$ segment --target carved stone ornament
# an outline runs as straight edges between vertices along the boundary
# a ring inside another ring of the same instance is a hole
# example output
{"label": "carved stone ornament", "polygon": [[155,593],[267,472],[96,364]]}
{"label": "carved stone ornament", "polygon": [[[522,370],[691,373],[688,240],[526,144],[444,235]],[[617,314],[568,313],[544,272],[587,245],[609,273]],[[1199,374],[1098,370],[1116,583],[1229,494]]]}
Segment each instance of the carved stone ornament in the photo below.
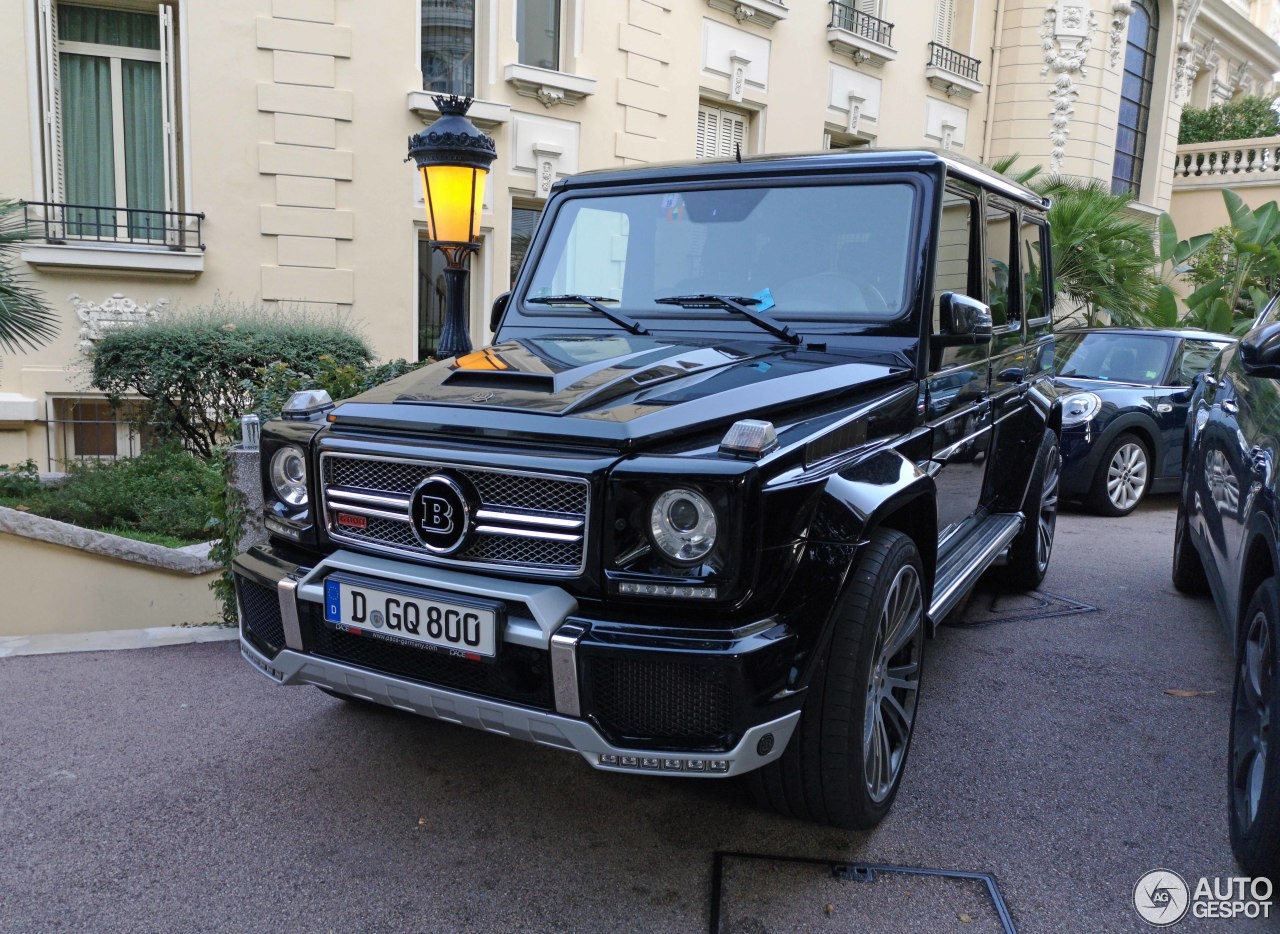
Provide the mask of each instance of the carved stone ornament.
{"label": "carved stone ornament", "polygon": [[[1184,41],[1178,44],[1175,61],[1173,89],[1174,101],[1179,104],[1184,104],[1189,99],[1194,81],[1200,70],[1195,52],[1195,47],[1192,42]],[[1217,57],[1211,50],[1205,57],[1206,62],[1213,61],[1207,66],[1216,71]]]}
{"label": "carved stone ornament", "polygon": [[162,298],[148,304],[141,304],[117,292],[106,300],[98,304],[83,300],[78,294],[72,294],[70,298],[81,324],[78,349],[87,355],[93,352],[95,343],[113,331],[146,323],[155,320],[167,305],[168,301]]}
{"label": "carved stone ornament", "polygon": [[1051,126],[1049,136],[1052,146],[1050,156],[1050,172],[1055,173],[1061,172],[1075,100],[1079,97],[1074,82],[1074,76],[1086,77],[1085,62],[1090,51],[1092,34],[1097,27],[1095,13],[1077,0],[1066,0],[1059,4],[1049,6],[1045,11],[1041,31],[1045,65],[1042,70],[1042,76],[1053,75],[1053,86],[1048,95],[1054,106],[1050,112]]}
{"label": "carved stone ornament", "polygon": [[1127,30],[1128,20],[1133,8],[1132,0],[1115,0],[1112,4],[1112,18],[1110,26],[1110,43],[1109,48],[1110,64],[1113,69],[1118,65],[1127,41]]}
{"label": "carved stone ornament", "polygon": [[734,10],[734,15],[738,22],[744,22],[753,17],[756,11],[754,9],[743,4],[738,4]]}

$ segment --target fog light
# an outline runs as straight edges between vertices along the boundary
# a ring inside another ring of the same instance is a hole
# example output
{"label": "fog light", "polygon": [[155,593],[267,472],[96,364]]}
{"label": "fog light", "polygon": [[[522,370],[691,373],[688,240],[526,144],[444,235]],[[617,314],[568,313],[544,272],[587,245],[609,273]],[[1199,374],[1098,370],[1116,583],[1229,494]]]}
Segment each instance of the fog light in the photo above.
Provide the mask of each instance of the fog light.
{"label": "fog light", "polygon": [[774,737],[772,733],[767,733],[758,740],[757,749],[757,753],[761,756],[766,756],[771,752],[774,746]]}
{"label": "fog light", "polygon": [[651,769],[656,769],[660,768],[660,760],[657,758],[649,757],[644,757],[641,761],[642,768]]}
{"label": "fog light", "polygon": [[618,756],[614,754],[604,754],[600,756],[600,763],[607,765],[618,765]]}
{"label": "fog light", "polygon": [[617,592],[621,595],[662,597],[684,599],[715,599],[717,595],[717,587],[665,584],[645,583],[626,581],[617,583]]}
{"label": "fog light", "polygon": [[705,760],[688,760],[685,767],[690,771],[695,771],[700,772],[705,771],[706,765]]}
{"label": "fog light", "polygon": [[632,756],[622,756],[620,759],[620,765],[627,767],[639,767],[639,761],[638,757]]}
{"label": "fog light", "polygon": [[713,772],[724,773],[729,770],[729,762],[724,760],[711,760],[709,763],[709,771]]}
{"label": "fog light", "polygon": [[678,771],[683,770],[684,761],[677,759],[663,759],[663,768],[667,770],[674,770]]}
{"label": "fog light", "polygon": [[299,541],[301,536],[298,530],[273,516],[267,516],[265,520],[265,524],[269,531],[276,533],[295,541]]}

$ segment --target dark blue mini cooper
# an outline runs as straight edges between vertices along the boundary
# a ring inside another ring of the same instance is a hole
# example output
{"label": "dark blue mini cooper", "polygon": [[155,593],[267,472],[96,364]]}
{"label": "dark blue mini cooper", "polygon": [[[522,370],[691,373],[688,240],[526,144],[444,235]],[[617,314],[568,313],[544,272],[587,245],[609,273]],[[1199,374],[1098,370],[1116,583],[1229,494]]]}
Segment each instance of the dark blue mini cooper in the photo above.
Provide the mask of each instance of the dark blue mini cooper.
{"label": "dark blue mini cooper", "polygon": [[1057,387],[1063,394],[1063,462],[1062,493],[1067,498],[1081,500],[1089,510],[1103,515],[1122,516],[1132,512],[1148,492],[1170,492],[1178,489],[1182,474],[1183,434],[1194,380],[1222,349],[1235,343],[1231,336],[1191,329],[1100,328],[1060,331],[1057,342]]}

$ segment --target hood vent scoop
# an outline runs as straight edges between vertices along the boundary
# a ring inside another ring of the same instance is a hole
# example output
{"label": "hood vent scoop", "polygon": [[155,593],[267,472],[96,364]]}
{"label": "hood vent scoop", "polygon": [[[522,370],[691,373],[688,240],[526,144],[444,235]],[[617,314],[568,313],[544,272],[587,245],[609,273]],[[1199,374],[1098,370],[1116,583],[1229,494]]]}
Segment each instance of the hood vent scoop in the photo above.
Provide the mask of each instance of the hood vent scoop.
{"label": "hood vent scoop", "polygon": [[443,380],[442,385],[450,387],[504,389],[551,393],[556,391],[555,380],[551,374],[522,372],[514,370],[472,370],[456,369]]}

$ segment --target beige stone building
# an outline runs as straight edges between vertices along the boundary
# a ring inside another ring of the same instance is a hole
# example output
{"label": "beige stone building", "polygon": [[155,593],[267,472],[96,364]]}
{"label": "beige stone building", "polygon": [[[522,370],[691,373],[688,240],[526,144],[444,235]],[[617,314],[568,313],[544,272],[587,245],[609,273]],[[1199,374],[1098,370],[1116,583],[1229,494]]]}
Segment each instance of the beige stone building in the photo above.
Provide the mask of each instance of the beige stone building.
{"label": "beige stone building", "polygon": [[507,287],[553,180],[578,170],[630,163],[858,146],[938,147],[986,161],[1015,152],[1052,170],[1110,180],[1152,211],[1168,209],[1175,192],[1176,133],[1182,107],[1269,91],[1280,65],[1275,0],[476,0],[7,0],[0,7],[0,116],[8,130],[0,155],[0,196],[24,199],[35,236],[20,263],[64,317],[61,338],[41,350],[0,359],[0,463],[33,458],[44,468],[71,457],[108,457],[130,452],[138,443],[85,388],[84,352],[106,330],[224,297],[337,311],[359,321],[381,357],[419,357],[432,351],[444,304],[441,265],[425,242],[421,187],[405,157],[407,137],[435,117],[430,91],[473,94],[472,119],[496,138],[498,154],[486,195],[483,248],[473,261],[470,294],[473,340],[485,341],[488,305]]}

